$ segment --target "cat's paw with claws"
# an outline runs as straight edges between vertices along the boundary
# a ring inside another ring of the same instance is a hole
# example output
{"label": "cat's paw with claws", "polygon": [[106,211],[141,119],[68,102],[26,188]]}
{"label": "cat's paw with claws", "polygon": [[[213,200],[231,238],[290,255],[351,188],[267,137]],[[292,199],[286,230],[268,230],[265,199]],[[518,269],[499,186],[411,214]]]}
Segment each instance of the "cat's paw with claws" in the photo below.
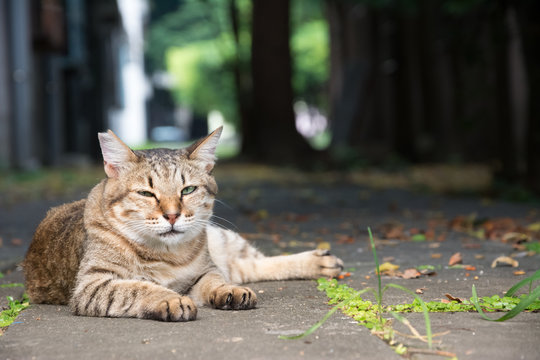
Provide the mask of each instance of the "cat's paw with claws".
{"label": "cat's paw with claws", "polygon": [[315,269],[313,276],[313,278],[323,277],[328,277],[332,278],[336,277],[340,274],[343,269],[344,265],[342,260],[331,254],[329,250],[317,249],[311,252],[314,261]]}
{"label": "cat's paw with claws", "polygon": [[158,302],[145,311],[143,317],[149,319],[165,321],[178,322],[195,320],[197,315],[197,308],[193,301],[187,296],[174,295]]}
{"label": "cat's paw with claws", "polygon": [[257,303],[257,298],[255,293],[250,288],[231,285],[223,285],[213,290],[210,296],[210,305],[214,308],[226,310],[240,310],[251,309],[255,307]]}

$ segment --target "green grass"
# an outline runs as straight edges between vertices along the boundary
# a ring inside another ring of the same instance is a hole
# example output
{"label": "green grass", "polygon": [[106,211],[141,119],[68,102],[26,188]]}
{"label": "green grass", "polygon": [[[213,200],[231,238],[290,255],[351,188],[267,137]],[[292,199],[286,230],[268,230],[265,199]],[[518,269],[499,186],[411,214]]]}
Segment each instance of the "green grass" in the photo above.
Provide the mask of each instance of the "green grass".
{"label": "green grass", "polygon": [[[14,300],[12,296],[7,296],[8,304],[8,308],[0,313],[0,328],[6,327],[13,323],[17,316],[25,309],[29,306],[29,301],[28,296],[24,293],[22,300]],[[0,336],[2,333],[0,330]]]}
{"label": "green grass", "polygon": [[[412,291],[400,285],[390,283],[383,287],[382,284],[378,259],[371,230],[372,229],[368,228],[369,235],[372,247],[372,251],[377,271],[378,285],[377,289],[367,288],[360,291],[355,290],[344,284],[338,285],[336,279],[329,280],[323,279],[318,280],[320,290],[326,291],[327,296],[330,298],[329,304],[336,304],[321,320],[303,333],[295,336],[279,336],[280,339],[286,339],[290,340],[303,338],[311,334],[321,326],[337,309],[341,309],[343,313],[352,317],[361,325],[371,330],[376,335],[392,346],[397,353],[402,354],[406,353],[407,349],[405,344],[395,342],[395,333],[390,320],[383,317],[384,313],[391,314],[394,318],[408,326],[418,338],[427,342],[430,349],[432,348],[432,338],[431,325],[427,307],[422,299]],[[392,288],[405,292],[413,296],[424,314],[426,333],[425,337],[420,336],[416,330],[411,326],[409,322],[390,308],[383,306],[383,296],[385,292]],[[376,297],[376,304],[362,299],[361,295],[366,292],[370,292]]]}
{"label": "green grass", "polygon": [[[473,295],[470,300],[464,299],[456,300],[446,303],[435,301],[425,302],[417,294],[401,285],[390,283],[383,287],[382,285],[378,258],[370,228],[368,228],[372,251],[377,271],[378,283],[377,289],[369,288],[358,291],[344,284],[339,284],[336,279],[329,280],[324,278],[318,279],[318,290],[325,291],[329,300],[328,304],[334,305],[323,318],[303,333],[295,336],[279,336],[280,339],[301,339],[313,333],[339,308],[345,314],[351,317],[361,325],[371,330],[375,334],[392,346],[396,352],[403,355],[408,351],[406,345],[395,341],[395,331],[390,320],[384,317],[383,314],[389,314],[409,328],[415,337],[428,343],[428,348],[432,349],[433,337],[429,316],[429,312],[471,312],[478,311],[484,319],[495,321],[504,321],[510,319],[523,311],[540,311],[540,286],[532,289],[534,281],[540,280],[540,269],[531,276],[519,282],[507,291],[505,296],[494,295],[478,298],[474,284],[472,288]],[[383,294],[390,289],[397,289],[413,296],[414,300],[410,303],[391,305],[383,305]],[[407,313],[409,312],[422,312],[424,315],[426,335],[422,337],[400,313]],[[507,312],[503,316],[497,319],[491,319],[483,312],[497,312],[495,311]],[[362,299],[362,295],[367,292],[373,293],[377,303]],[[528,293],[515,297],[515,292],[527,285],[529,286]]]}

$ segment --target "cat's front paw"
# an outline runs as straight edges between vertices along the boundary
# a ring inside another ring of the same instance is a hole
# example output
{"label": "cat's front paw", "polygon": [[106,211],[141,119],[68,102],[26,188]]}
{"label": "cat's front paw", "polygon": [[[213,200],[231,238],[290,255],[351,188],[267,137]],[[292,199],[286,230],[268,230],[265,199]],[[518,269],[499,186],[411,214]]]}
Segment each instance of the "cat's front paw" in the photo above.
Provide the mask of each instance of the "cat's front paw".
{"label": "cat's front paw", "polygon": [[218,309],[229,310],[242,310],[254,308],[257,303],[257,298],[255,293],[250,288],[231,285],[223,285],[213,290],[210,296],[210,306]]}
{"label": "cat's front paw", "polygon": [[174,295],[149,306],[145,312],[143,317],[147,319],[177,322],[195,320],[197,313],[197,309],[193,301],[187,296]]}
{"label": "cat's front paw", "polygon": [[344,266],[343,261],[335,256],[330,254],[329,250],[315,249],[312,253],[316,267],[313,278],[316,278],[324,276],[333,278],[338,276],[342,271]]}

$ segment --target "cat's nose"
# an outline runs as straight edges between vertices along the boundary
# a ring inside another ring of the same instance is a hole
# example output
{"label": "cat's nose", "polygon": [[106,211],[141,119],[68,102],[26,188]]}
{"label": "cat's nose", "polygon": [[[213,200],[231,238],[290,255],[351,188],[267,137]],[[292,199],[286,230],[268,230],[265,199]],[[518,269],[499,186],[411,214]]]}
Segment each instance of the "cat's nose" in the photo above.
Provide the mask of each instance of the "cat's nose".
{"label": "cat's nose", "polygon": [[180,214],[178,213],[170,213],[168,214],[163,214],[163,217],[167,220],[168,220],[171,225],[175,225],[173,224],[175,223],[177,218],[178,218]]}

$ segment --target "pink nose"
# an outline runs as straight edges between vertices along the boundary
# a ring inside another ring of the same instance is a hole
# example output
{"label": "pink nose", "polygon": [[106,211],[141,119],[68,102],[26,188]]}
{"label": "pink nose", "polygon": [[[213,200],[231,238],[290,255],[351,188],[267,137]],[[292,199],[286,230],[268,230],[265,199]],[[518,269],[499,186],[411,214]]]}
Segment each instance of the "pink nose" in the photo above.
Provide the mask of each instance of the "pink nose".
{"label": "pink nose", "polygon": [[173,224],[175,223],[177,218],[178,218],[180,214],[176,213],[172,213],[174,214],[163,214],[163,217],[168,220],[171,225],[175,225]]}

